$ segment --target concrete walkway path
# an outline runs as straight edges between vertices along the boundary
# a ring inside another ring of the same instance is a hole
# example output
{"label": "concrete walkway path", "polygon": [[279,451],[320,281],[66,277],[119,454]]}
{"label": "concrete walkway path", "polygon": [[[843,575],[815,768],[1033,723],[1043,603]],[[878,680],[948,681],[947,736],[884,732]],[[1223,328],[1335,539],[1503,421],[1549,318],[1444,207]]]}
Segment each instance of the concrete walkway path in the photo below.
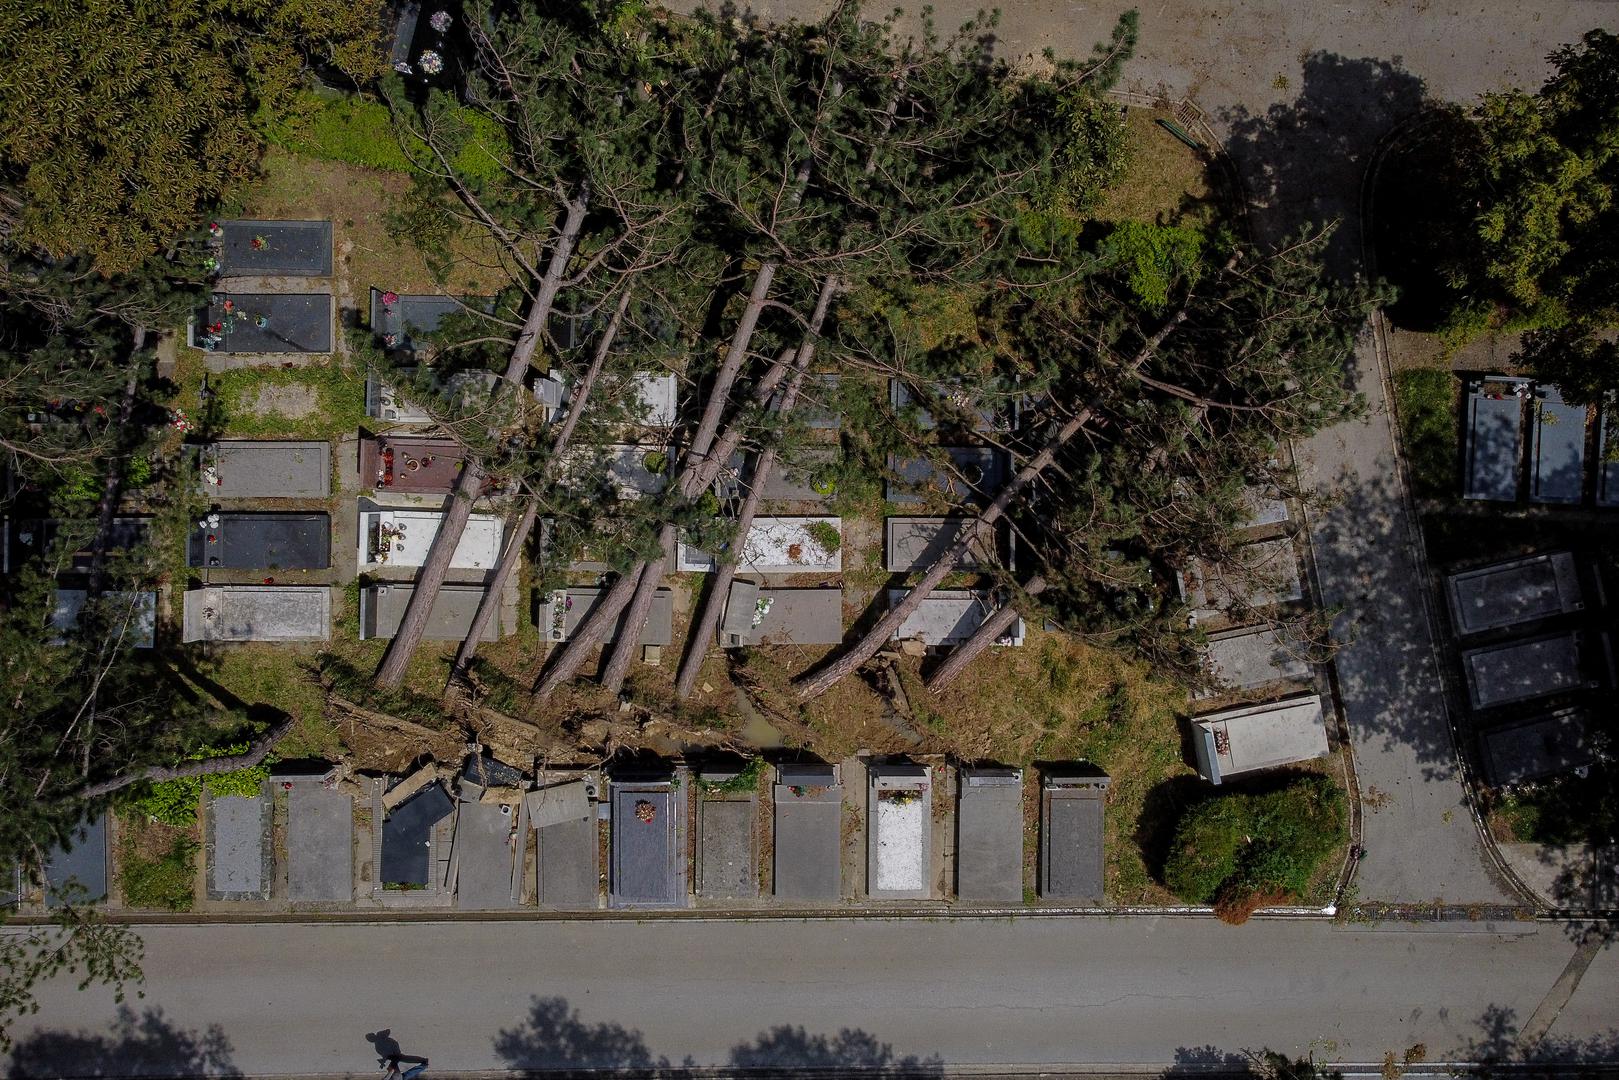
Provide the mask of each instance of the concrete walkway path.
{"label": "concrete walkway path", "polygon": [[935,1075],[956,1066],[1045,1065],[1209,1066],[1241,1061],[1242,1051],[1268,1048],[1329,1062],[1375,1063],[1423,1043],[1427,1062],[1519,1056],[1520,1035],[1550,995],[1535,1056],[1612,1058],[1616,1045],[1612,1005],[1619,955],[1602,949],[1578,985],[1562,979],[1577,945],[1551,924],[1363,926],[1262,919],[1236,929],[1208,919],[1035,919],[817,922],[635,922],[193,926],[146,929],[146,996],[123,1021],[105,989],[77,992],[70,977],[44,987],[41,1011],[15,1026],[9,1076],[217,1075],[232,1067],[249,1076],[376,1074],[372,1035],[386,1028],[404,1053],[428,1057],[439,1077],[477,1070],[645,1068],[653,1065],[822,1067],[883,1066],[903,1075]]}

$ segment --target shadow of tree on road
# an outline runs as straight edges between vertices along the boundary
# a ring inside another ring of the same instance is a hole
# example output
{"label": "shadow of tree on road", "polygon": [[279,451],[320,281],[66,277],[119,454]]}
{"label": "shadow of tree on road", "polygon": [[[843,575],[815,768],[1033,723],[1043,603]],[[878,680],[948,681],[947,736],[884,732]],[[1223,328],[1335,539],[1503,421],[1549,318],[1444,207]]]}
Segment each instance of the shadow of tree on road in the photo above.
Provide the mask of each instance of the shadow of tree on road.
{"label": "shadow of tree on road", "polygon": [[561,997],[537,998],[532,1000],[528,1016],[520,1027],[502,1030],[495,1039],[495,1052],[512,1068],[541,1070],[574,1069],[662,1070],[670,1067],[667,1058],[655,1059],[639,1032],[611,1022],[591,1023],[585,1021],[578,1010]]}
{"label": "shadow of tree on road", "polygon": [[1222,111],[1217,117],[1226,132],[1226,146],[1246,188],[1258,239],[1275,242],[1307,223],[1343,222],[1328,250],[1328,265],[1346,277],[1360,266],[1361,241],[1358,209],[1362,177],[1371,151],[1380,137],[1400,121],[1420,111],[1427,97],[1424,81],[1404,69],[1402,59],[1349,58],[1318,50],[1304,57],[1301,90],[1293,102],[1273,105],[1263,113],[1252,113],[1240,106]]}
{"label": "shadow of tree on road", "polygon": [[182,1030],[168,1022],[160,1009],[149,1009],[139,1014],[125,1006],[120,1008],[109,1035],[82,1031],[39,1031],[18,1040],[11,1049],[8,1076],[14,1080],[33,1080],[37,1078],[85,1077],[187,1076],[239,1077],[244,1075],[232,1063],[232,1047],[220,1028],[214,1025],[201,1032]]}
{"label": "shadow of tree on road", "polygon": [[1558,1067],[1556,1075],[1568,1075],[1567,1066],[1614,1062],[1619,1059],[1619,1028],[1612,1028],[1594,1036],[1571,1038],[1550,1034],[1535,1040],[1525,1040],[1523,1030],[1527,1021],[1520,1021],[1516,1010],[1503,1006],[1491,1006],[1476,1023],[1480,1033],[1463,1046],[1457,1059],[1513,1067],[1513,1076],[1532,1078],[1538,1075],[1532,1066],[1539,1064]]}
{"label": "shadow of tree on road", "polygon": [[731,1050],[730,1065],[739,1069],[767,1071],[774,1076],[823,1075],[836,1071],[846,1071],[862,1077],[898,1078],[943,1076],[943,1062],[937,1058],[922,1059],[911,1056],[896,1057],[891,1046],[860,1030],[843,1028],[834,1036],[812,1035],[802,1027],[781,1025],[762,1033],[753,1043],[738,1045]]}
{"label": "shadow of tree on road", "polygon": [[[509,1068],[551,1073],[574,1070],[615,1071],[628,1076],[675,1078],[696,1075],[699,1071],[690,1057],[674,1064],[668,1057],[654,1055],[640,1032],[612,1022],[590,1023],[562,997],[534,998],[524,1024],[498,1033],[494,1048]],[[782,1078],[848,1075],[894,1080],[943,1076],[941,1059],[896,1055],[892,1047],[864,1031],[846,1027],[834,1035],[814,1034],[802,1027],[783,1024],[760,1033],[754,1040],[733,1046],[729,1053],[729,1067],[748,1073]]]}

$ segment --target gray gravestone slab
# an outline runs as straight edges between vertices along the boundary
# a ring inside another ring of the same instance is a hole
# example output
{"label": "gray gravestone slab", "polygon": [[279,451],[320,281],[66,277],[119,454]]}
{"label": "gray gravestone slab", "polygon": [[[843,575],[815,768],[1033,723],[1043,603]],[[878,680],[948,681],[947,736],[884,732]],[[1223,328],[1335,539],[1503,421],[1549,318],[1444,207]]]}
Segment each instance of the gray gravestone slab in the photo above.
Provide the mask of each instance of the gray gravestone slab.
{"label": "gray gravestone slab", "polygon": [[333,263],[333,235],[331,221],[303,220],[229,220],[221,223],[223,235],[219,240],[221,275],[331,276]]}
{"label": "gray gravestone slab", "polygon": [[214,798],[210,803],[211,857],[209,869],[209,887],[211,891],[227,895],[238,894],[263,895],[265,883],[263,869],[265,840],[263,825],[264,798],[230,797]]}
{"label": "gray gravestone slab", "polygon": [[1541,553],[1452,574],[1447,578],[1447,595],[1456,633],[1466,636],[1574,612],[1584,608],[1574,555],[1565,551]]}
{"label": "gray gravestone slab", "polygon": [[1464,651],[1462,658],[1471,704],[1476,709],[1485,709],[1578,688],[1586,684],[1580,669],[1578,638],[1573,632]]}
{"label": "gray gravestone slab", "polygon": [[289,878],[289,899],[296,901],[353,901],[353,805],[348,795],[308,783],[295,783],[289,792],[287,838]]}
{"label": "gray gravestone slab", "polygon": [[1544,387],[1540,392],[1540,399],[1534,403],[1534,432],[1530,499],[1538,503],[1577,503],[1581,501],[1583,485],[1587,411],[1585,407],[1565,404],[1556,387]]}
{"label": "gray gravestone slab", "polygon": [[1103,898],[1104,863],[1103,800],[1098,797],[1048,789],[1045,794],[1044,849],[1044,872],[1040,894],[1047,899],[1083,900],[1098,904]]}
{"label": "gray gravestone slab", "polygon": [[47,907],[57,907],[67,900],[98,902],[106,898],[107,890],[106,814],[104,813],[75,829],[68,847],[56,847],[47,857],[45,869]]}
{"label": "gray gravestone slab", "polygon": [[958,824],[958,895],[961,900],[1016,902],[1022,900],[1023,820],[1021,783],[994,786],[963,786],[960,793]]}
{"label": "gray gravestone slab", "polygon": [[1495,785],[1517,784],[1559,774],[1589,764],[1594,756],[1587,732],[1587,715],[1580,710],[1568,709],[1488,732],[1481,736],[1486,778]]}
{"label": "gray gravestone slab", "polygon": [[699,856],[700,874],[698,894],[706,898],[755,898],[758,893],[757,868],[754,850],[755,801],[749,800],[709,800],[701,803],[701,843]]}
{"label": "gray gravestone slab", "polygon": [[[676,858],[686,854],[676,850],[677,794],[668,788],[614,786],[612,793],[612,873],[610,898],[612,906],[674,906],[682,899],[677,892]],[[642,820],[636,810],[642,802],[651,807],[651,820]]]}
{"label": "gray gravestone slab", "polygon": [[926,502],[930,496],[942,497],[952,504],[989,500],[1006,483],[1008,468],[1007,458],[997,449],[982,447],[946,447],[942,450],[952,463],[948,467],[928,459],[891,455],[889,465],[896,477],[885,482],[885,498],[890,502],[902,505],[916,505]]}
{"label": "gray gravestone slab", "polygon": [[1223,689],[1249,689],[1284,680],[1307,678],[1311,666],[1303,654],[1306,646],[1284,632],[1269,627],[1252,631],[1212,637],[1204,648],[1207,668]]}
{"label": "gray gravestone slab", "polygon": [[1481,500],[1516,501],[1519,484],[1519,451],[1521,436],[1523,402],[1516,396],[1488,397],[1476,391],[1468,397],[1467,470],[1464,498]]}
{"label": "gray gravestone slab", "polygon": [[457,907],[469,910],[490,910],[517,906],[512,897],[513,850],[510,837],[515,818],[510,811],[502,813],[503,806],[493,804],[466,804],[461,807],[457,821],[454,844],[457,862]]}
{"label": "gray gravestone slab", "polygon": [[196,568],[266,570],[325,569],[330,566],[331,524],[327,513],[225,512],[208,515],[194,527],[188,540],[189,565]]}
{"label": "gray gravestone slab", "polygon": [[[199,346],[211,328],[218,326],[221,339],[215,351],[226,353],[327,353],[333,347],[333,297],[329,294],[257,294],[233,293],[228,296],[233,308],[227,313],[222,302],[209,305],[199,314],[193,339]],[[264,326],[257,325],[260,318],[264,320]]]}
{"label": "gray gravestone slab", "polygon": [[596,819],[592,816],[549,825],[536,830],[538,845],[538,899],[541,907],[566,910],[596,909],[599,905],[598,828]]}
{"label": "gray gravestone slab", "polygon": [[[775,827],[774,854],[774,892],[778,898],[811,901],[837,901],[841,895],[841,786],[809,787],[793,784],[777,784],[774,789]],[[795,794],[793,787],[798,787],[801,794]]]}

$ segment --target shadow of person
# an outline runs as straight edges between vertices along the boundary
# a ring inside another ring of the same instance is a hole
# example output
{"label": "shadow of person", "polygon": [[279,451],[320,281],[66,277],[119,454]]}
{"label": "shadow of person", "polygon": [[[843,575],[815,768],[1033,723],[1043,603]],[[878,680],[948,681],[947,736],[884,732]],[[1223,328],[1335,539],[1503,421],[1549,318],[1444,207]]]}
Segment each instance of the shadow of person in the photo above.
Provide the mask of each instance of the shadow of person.
{"label": "shadow of person", "polygon": [[402,1052],[400,1045],[391,1035],[391,1029],[384,1028],[372,1033],[366,1033],[365,1038],[373,1047],[379,1059],[379,1066],[384,1065],[390,1060],[400,1059]]}

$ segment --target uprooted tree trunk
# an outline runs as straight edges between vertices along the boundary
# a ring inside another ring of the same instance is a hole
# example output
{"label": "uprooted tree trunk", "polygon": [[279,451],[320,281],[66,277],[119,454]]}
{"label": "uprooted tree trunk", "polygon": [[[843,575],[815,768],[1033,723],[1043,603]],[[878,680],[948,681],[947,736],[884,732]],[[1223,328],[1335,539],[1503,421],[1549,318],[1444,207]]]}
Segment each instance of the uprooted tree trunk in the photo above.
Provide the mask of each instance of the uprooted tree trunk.
{"label": "uprooted tree trunk", "polygon": [[[595,646],[605,635],[632,596],[650,562],[644,561],[636,564],[618,578],[597,603],[561,649],[555,653],[536,686],[536,694],[542,698],[573,677]],[[681,474],[679,491],[682,498],[691,498],[711,483],[740,443],[742,430],[734,423],[719,439],[712,454],[692,469]],[[794,353],[786,349],[754,389],[753,403],[758,406],[766,405],[785,373],[788,360]],[[668,552],[666,548],[662,559],[667,562]]]}
{"label": "uprooted tree trunk", "polygon": [[[539,498],[531,498],[521,518],[510,534],[493,578],[481,599],[470,628],[459,649],[451,669],[450,680],[465,676],[474,660],[478,646],[500,607],[502,591],[519,562],[538,515]],[[611,349],[630,301],[631,293],[627,287],[621,294],[615,311],[597,344],[590,366],[571,396],[568,408],[550,449],[551,461],[556,461],[567,451],[573,434]]]}
{"label": "uprooted tree trunk", "polygon": [[[396,689],[402,684],[410,658],[424,635],[431,610],[487,476],[483,463],[469,456],[457,480],[443,519],[418,574],[399,627],[386,650],[373,681],[379,689]],[[582,194],[568,201],[566,215],[527,318],[518,336],[501,383],[496,386],[492,396],[493,403],[510,394],[514,386],[520,393],[524,376],[541,340],[586,214],[586,202]]]}
{"label": "uprooted tree trunk", "polygon": [[[128,458],[126,454],[116,453],[109,458],[97,511],[97,526],[93,545],[87,593],[92,600],[99,597],[104,586],[107,549],[111,529],[115,515],[119,492]],[[116,422],[118,428],[127,430],[139,385],[139,370],[133,361],[145,344],[147,330],[143,327],[135,327],[131,349],[131,368],[124,386]]]}
{"label": "uprooted tree trunk", "polygon": [[[645,567],[631,602],[622,637],[614,646],[602,673],[603,686],[616,694],[621,688],[653,599],[675,545],[676,535],[673,526],[666,525],[660,535],[664,558]],[[838,287],[838,278],[833,274],[824,280],[802,342],[794,354],[792,373],[778,408],[783,411],[789,410],[795,402],[807,370],[813,361],[815,343]],[[707,472],[709,478],[693,490],[681,489],[684,498],[693,498],[710,483],[720,467],[727,463],[739,442],[742,431],[740,425],[732,425],[710,462],[698,461],[699,467],[712,464],[714,468],[699,468],[699,474]],[[734,573],[758,499],[751,493],[752,508],[748,510],[746,523],[739,520],[736,538],[719,564],[726,589]],[[755,491],[764,483],[774,465],[774,450],[766,450],[767,458],[761,458],[762,472],[755,479]],[[696,639],[706,645],[707,637]],[[712,636],[712,624],[706,633]]]}
{"label": "uprooted tree trunk", "polygon": [[289,714],[269,730],[244,753],[190,762],[177,766],[153,766],[87,786],[78,792],[77,798],[85,800],[103,796],[140,782],[160,782],[221,774],[260,765],[279,741],[291,731],[297,719]]}
{"label": "uprooted tree trunk", "polygon": [[[1018,607],[1010,598],[1007,603],[989,616],[969,638],[950,652],[941,665],[925,679],[925,685],[930,692],[939,693],[977,657],[1005,634],[1019,616]],[[1037,575],[1023,587],[1023,594],[1034,596],[1045,590],[1048,584],[1043,576]]]}
{"label": "uprooted tree trunk", "polygon": [[[1070,418],[1001,490],[992,502],[958,536],[900,602],[891,608],[867,633],[832,662],[794,681],[799,700],[815,698],[868,661],[942,582],[974,545],[991,542],[993,525],[1002,518],[1023,489],[1054,462],[1057,453],[1085,426],[1100,408],[1100,402],[1094,399]],[[1184,304],[1143,346],[1125,366],[1124,375],[1133,375],[1149,360],[1169,334],[1186,320],[1191,309]],[[1234,254],[1224,269],[1228,273],[1239,257]]]}
{"label": "uprooted tree trunk", "polygon": [[[762,493],[775,468],[777,453],[773,446],[767,446],[758,453],[745,497],[736,517],[736,541],[719,561],[698,617],[688,632],[686,652],[677,676],[675,690],[677,699],[684,700],[690,696],[705,657],[714,638],[732,581],[738,568],[741,552],[762,498]],[[836,278],[828,278],[824,284],[792,374],[779,402],[778,411],[787,415],[794,407],[814,354],[814,335],[818,335],[838,285]]]}

